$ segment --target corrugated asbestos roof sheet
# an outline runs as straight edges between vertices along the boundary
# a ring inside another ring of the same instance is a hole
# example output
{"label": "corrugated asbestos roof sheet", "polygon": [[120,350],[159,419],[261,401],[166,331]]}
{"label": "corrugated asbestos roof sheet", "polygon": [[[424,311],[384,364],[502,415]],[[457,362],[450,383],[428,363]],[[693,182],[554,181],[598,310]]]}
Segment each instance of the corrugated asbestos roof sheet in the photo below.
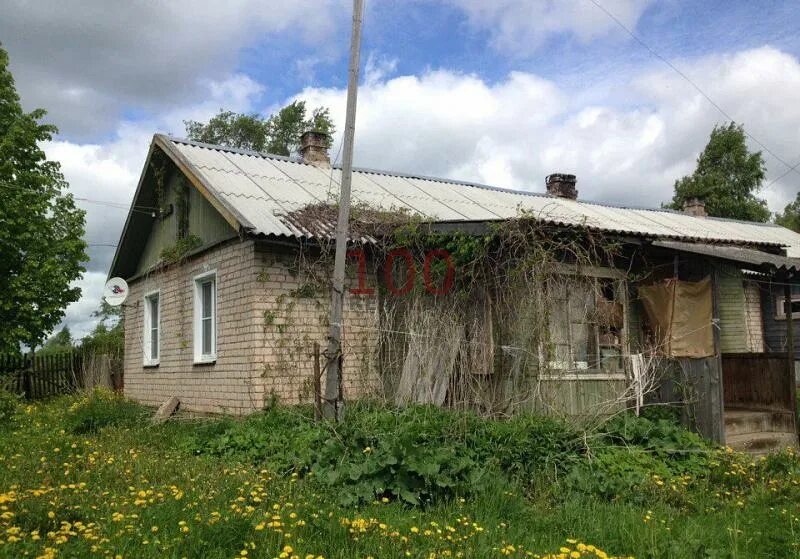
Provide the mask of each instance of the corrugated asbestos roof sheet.
{"label": "corrugated asbestos roof sheet", "polygon": [[743,247],[706,244],[707,243],[691,243],[676,241],[656,241],[651,244],[655,246],[677,251],[693,253],[728,260],[749,267],[761,268],[761,271],[767,271],[765,268],[781,271],[789,271],[794,272],[800,270],[800,258],[785,257]]}
{"label": "corrugated asbestos roof sheet", "polygon": [[[545,222],[644,237],[691,241],[786,246],[790,256],[800,256],[800,235],[775,225],[716,218],[699,218],[668,210],[631,208],[557,198],[543,194],[508,190],[471,183],[355,168],[352,181],[352,201],[387,210],[401,208],[437,221],[488,221],[517,217],[521,210]],[[251,228],[253,233],[268,236],[312,237],[316,233],[288,215],[311,204],[335,201],[341,177],[341,168],[324,169],[293,159],[208,145],[175,138],[161,137],[182,156],[198,176],[220,200],[243,218],[243,225]]]}

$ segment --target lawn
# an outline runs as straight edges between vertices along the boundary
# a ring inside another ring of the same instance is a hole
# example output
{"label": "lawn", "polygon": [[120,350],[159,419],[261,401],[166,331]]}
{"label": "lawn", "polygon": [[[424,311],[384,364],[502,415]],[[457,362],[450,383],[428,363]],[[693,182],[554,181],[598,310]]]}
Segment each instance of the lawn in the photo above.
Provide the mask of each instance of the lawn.
{"label": "lawn", "polygon": [[[403,469],[404,485],[391,480],[374,481],[387,471],[398,472],[397,458],[392,458],[390,471],[381,465],[368,470],[346,446],[354,431],[316,430],[302,410],[281,409],[244,422],[182,419],[151,426],[142,407],[103,395],[100,405],[85,395],[20,406],[13,421],[0,425],[0,557],[124,557],[290,558],[593,557],[799,557],[800,464],[793,451],[757,461],[722,449],[698,447],[664,455],[642,445],[597,447],[553,454],[545,438],[537,440],[555,460],[536,458],[539,466],[528,465],[515,454],[506,461],[494,435],[509,427],[495,425],[479,436],[491,438],[497,462],[507,470],[479,469],[464,456],[484,456],[472,437],[456,440],[447,464]],[[379,456],[392,446],[378,438],[358,451],[365,464],[383,464]],[[391,413],[372,410],[355,420],[361,430]],[[342,438],[329,447],[338,457],[331,461],[319,447],[322,437]],[[391,433],[383,422],[380,433],[394,445],[409,431]],[[398,460],[413,463],[419,444],[414,444]],[[366,499],[363,487],[381,487]],[[478,419],[469,419],[469,433],[475,433]],[[434,412],[437,423],[448,417],[445,412]],[[412,471],[424,471],[419,478],[408,477]],[[333,474],[346,467],[345,478]],[[430,441],[430,429],[420,436]],[[490,473],[478,479],[474,472]]]}

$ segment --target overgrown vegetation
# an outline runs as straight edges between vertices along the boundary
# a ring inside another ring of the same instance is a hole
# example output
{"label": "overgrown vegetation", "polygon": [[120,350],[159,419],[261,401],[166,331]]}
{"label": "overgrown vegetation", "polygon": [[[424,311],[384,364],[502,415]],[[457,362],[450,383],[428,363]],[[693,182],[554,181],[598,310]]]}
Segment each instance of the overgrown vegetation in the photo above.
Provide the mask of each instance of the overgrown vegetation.
{"label": "overgrown vegetation", "polygon": [[190,252],[202,246],[202,239],[196,235],[190,234],[182,238],[178,238],[174,244],[163,249],[160,255],[161,261],[165,264],[173,264],[179,262]]}
{"label": "overgrown vegetation", "polygon": [[0,427],[1,427],[11,422],[16,413],[19,401],[19,397],[0,384]]}
{"label": "overgrown vegetation", "polygon": [[[274,406],[245,420],[174,421],[158,426],[132,416],[150,413],[139,406],[101,392],[87,397],[65,397],[50,402],[22,405],[0,439],[0,557],[265,557],[345,559],[368,556],[385,558],[506,557],[668,557],[679,558],[798,557],[797,523],[800,512],[800,460],[792,450],[759,459],[709,447],[666,420],[619,418],[596,433],[576,433],[562,423],[526,415],[507,421],[481,419],[473,414],[423,407],[400,410],[371,405],[350,406],[345,423],[335,428],[314,424],[305,411]],[[416,506],[390,493],[376,491],[374,499],[359,497],[361,480],[378,480],[390,470],[395,472],[389,483],[405,483],[404,474],[436,488]],[[448,486],[458,461],[469,460],[467,471],[486,471],[479,483]],[[343,493],[359,501],[358,506],[341,507]],[[325,478],[325,470],[316,463],[342,476]],[[437,454],[447,455],[454,464],[444,463]],[[691,452],[697,463],[680,457]]]}
{"label": "overgrown vegetation", "polygon": [[142,422],[147,415],[147,411],[143,407],[125,399],[122,395],[106,389],[99,388],[80,396],[69,408],[65,420],[66,427],[73,433],[77,435],[91,433],[96,433],[107,427],[132,427]]}
{"label": "overgrown vegetation", "polygon": [[314,480],[335,491],[343,504],[367,503],[377,498],[400,500],[413,505],[426,504],[479,493],[502,478],[509,482],[533,478],[538,474],[555,469],[563,472],[577,453],[579,437],[562,423],[548,419],[524,415],[506,421],[484,420],[472,413],[448,411],[434,406],[414,406],[395,410],[376,404],[353,404],[343,422],[335,426],[314,422],[311,410],[274,406],[247,421],[211,425],[198,433],[192,446],[194,452],[225,456],[239,456],[258,464],[267,464],[273,471],[301,476],[312,476]]}

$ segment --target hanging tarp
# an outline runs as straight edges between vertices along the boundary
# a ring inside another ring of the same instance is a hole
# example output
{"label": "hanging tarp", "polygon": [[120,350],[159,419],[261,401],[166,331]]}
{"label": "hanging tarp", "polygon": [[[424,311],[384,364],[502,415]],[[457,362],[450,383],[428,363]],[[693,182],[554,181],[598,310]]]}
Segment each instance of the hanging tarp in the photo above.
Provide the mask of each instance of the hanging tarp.
{"label": "hanging tarp", "polygon": [[714,355],[714,345],[712,325],[712,302],[711,281],[708,277],[698,282],[691,282],[669,279],[651,285],[639,286],[639,296],[661,352],[670,357],[683,357],[700,358]]}

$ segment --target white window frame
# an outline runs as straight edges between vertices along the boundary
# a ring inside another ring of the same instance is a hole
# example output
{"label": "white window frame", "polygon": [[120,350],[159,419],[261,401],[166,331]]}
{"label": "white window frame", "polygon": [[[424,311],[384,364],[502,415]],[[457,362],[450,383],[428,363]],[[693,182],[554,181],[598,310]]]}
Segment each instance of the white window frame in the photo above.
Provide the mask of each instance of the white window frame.
{"label": "white window frame", "polygon": [[[143,297],[143,366],[148,367],[154,367],[159,365],[162,347],[161,340],[161,320],[162,316],[161,293],[159,288],[145,293]],[[157,329],[157,354],[155,358],[152,357],[152,321],[151,300],[157,295],[157,303],[158,313],[156,329]]]}
{"label": "white window frame", "polygon": [[[785,295],[775,295],[775,312],[774,316],[775,320],[786,320],[787,316],[784,305],[785,301]],[[800,294],[793,293],[791,296],[791,303],[800,301]],[[800,318],[800,311],[792,312],[792,319]]]}
{"label": "white window frame", "polygon": [[[193,279],[193,330],[194,364],[203,364],[214,363],[217,358],[217,348],[218,328],[217,311],[218,289],[218,278],[216,270],[211,270],[195,276]],[[213,279],[212,290],[213,303],[211,306],[211,322],[212,326],[211,337],[211,353],[203,354],[202,320],[202,284],[209,279]]]}

